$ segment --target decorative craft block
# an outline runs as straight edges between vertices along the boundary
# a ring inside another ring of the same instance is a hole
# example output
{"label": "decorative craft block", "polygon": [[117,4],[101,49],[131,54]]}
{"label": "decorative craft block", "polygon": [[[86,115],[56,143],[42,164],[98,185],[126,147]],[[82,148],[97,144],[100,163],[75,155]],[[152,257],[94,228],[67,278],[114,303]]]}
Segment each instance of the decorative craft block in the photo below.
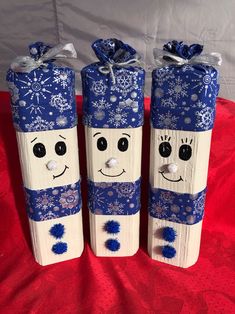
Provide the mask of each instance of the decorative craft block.
{"label": "decorative craft block", "polygon": [[218,81],[218,72],[212,65],[221,65],[221,58],[219,54],[213,53],[206,55],[201,55],[203,47],[199,45],[187,46],[181,42],[172,41],[166,44],[163,50],[154,49],[154,54],[158,66],[152,73],[151,122],[150,179],[148,238],[148,251],[151,258],[170,264],[186,268],[192,265],[197,261],[199,253],[202,223],[204,212],[211,134],[215,116],[215,103],[219,88]]}
{"label": "decorative craft block", "polygon": [[27,210],[35,259],[40,265],[46,265],[79,257],[83,250],[83,238],[81,206],[82,208],[79,167],[77,135],[77,123],[75,93],[75,75],[73,70],[67,67],[58,67],[53,62],[56,58],[77,57],[72,44],[59,45],[52,48],[38,41],[29,47],[31,57],[19,57],[14,60],[7,74],[7,79],[11,97],[11,104],[14,124],[16,131],[17,140],[26,198]]}
{"label": "decorative craft block", "polygon": [[88,206],[90,214],[91,247],[96,256],[129,256],[135,254],[139,246],[139,225],[141,170],[142,128],[144,116],[143,94],[145,73],[142,68],[131,64],[138,61],[135,49],[117,39],[99,40],[93,43],[92,47],[100,61],[84,68],[81,73],[83,88],[83,107],[86,141],[88,180]]}

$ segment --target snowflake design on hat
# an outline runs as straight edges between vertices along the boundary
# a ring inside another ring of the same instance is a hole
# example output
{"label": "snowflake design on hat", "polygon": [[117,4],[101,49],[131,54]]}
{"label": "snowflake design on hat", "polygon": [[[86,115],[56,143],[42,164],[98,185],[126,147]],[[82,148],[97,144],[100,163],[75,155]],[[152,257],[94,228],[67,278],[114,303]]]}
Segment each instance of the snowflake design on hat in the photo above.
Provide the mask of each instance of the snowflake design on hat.
{"label": "snowflake design on hat", "polygon": [[19,98],[19,90],[13,82],[8,82],[8,86],[11,97],[12,102],[14,105]]}
{"label": "snowflake design on hat", "polygon": [[124,96],[125,96],[130,92],[136,89],[138,89],[137,79],[138,73],[136,72],[127,71],[127,70],[123,68],[124,69],[117,70],[115,74],[114,73],[115,77],[116,83],[111,86],[111,90],[114,91],[116,91]]}
{"label": "snowflake design on hat", "polygon": [[197,121],[196,126],[205,130],[208,130],[213,126],[214,116],[215,113],[213,108],[207,107],[201,110],[196,112]]}
{"label": "snowflake design on hat", "polygon": [[39,214],[40,220],[40,221],[44,221],[58,218],[60,217],[53,212],[51,211],[48,212],[44,214],[42,213]]}
{"label": "snowflake design on hat", "polygon": [[57,83],[58,84],[64,89],[71,85],[71,78],[70,76],[71,74],[69,70],[57,68],[54,68],[53,72],[54,76],[54,78],[53,83]]}
{"label": "snowflake design on hat", "polygon": [[159,114],[157,122],[158,126],[165,129],[176,129],[177,122],[179,118],[179,117],[174,116],[171,112],[168,111],[166,114]]}
{"label": "snowflake design on hat", "polygon": [[101,95],[105,95],[105,94],[107,87],[104,82],[103,80],[98,80],[100,81],[94,81],[92,82],[91,91],[93,91],[93,93],[97,96]]}
{"label": "snowflake design on hat", "polygon": [[123,126],[127,124],[127,115],[129,115],[125,112],[121,112],[123,111],[119,108],[118,107],[115,111],[111,111],[109,115],[108,123],[110,123],[116,127],[120,127],[122,124]]}
{"label": "snowflake design on hat", "polygon": [[29,110],[31,115],[33,113],[36,114],[42,114],[42,110],[46,110],[44,109],[46,108],[38,104],[33,104],[29,105],[27,108],[26,106],[26,110]]}
{"label": "snowflake design on hat", "polygon": [[108,207],[107,212],[112,215],[119,215],[124,213],[123,207],[124,209],[124,204],[120,203],[117,199],[115,201],[108,204]]}
{"label": "snowflake design on hat", "polygon": [[205,72],[205,74],[200,74],[196,72],[194,72],[194,74],[196,78],[193,78],[192,81],[194,83],[192,89],[197,89],[197,91],[200,95],[203,91],[204,93],[204,95],[207,96],[207,93],[216,94],[217,84],[217,72],[214,71],[212,67],[206,68],[208,67],[202,66]]}
{"label": "snowflake design on hat", "polygon": [[55,95],[53,95],[51,96],[50,105],[53,107],[57,108],[61,113],[66,110],[72,109],[72,107],[62,95],[60,92],[59,94]]}
{"label": "snowflake design on hat", "polygon": [[[17,80],[20,82],[24,84],[21,87],[22,90],[25,90],[25,95],[24,93],[23,97],[28,96],[30,96],[30,100],[36,101],[39,105],[41,97],[42,98],[47,100],[47,96],[51,93],[50,89],[52,85],[50,82],[51,77],[48,77],[44,78],[44,73],[41,71],[36,71],[36,69],[33,73],[33,78],[27,75],[24,75],[25,80],[21,79]],[[37,73],[39,73],[38,77]]]}
{"label": "snowflake design on hat", "polygon": [[160,103],[162,107],[166,107],[168,108],[175,109],[177,107],[177,103],[173,101],[172,97],[168,97],[170,98],[165,98],[160,100]]}
{"label": "snowflake design on hat", "polygon": [[174,79],[175,77],[175,75],[173,73],[173,69],[171,69],[168,67],[163,67],[165,68],[161,68],[157,70],[155,74],[155,78],[159,86],[162,86],[164,83],[165,82],[169,80],[170,79]]}
{"label": "snowflake design on hat", "polygon": [[67,117],[62,115],[60,117],[59,115],[56,119],[56,124],[61,127],[65,127],[67,125],[68,121]]}
{"label": "snowflake design on hat", "polygon": [[189,95],[187,94],[188,90],[188,86],[191,84],[184,82],[178,75],[178,78],[169,82],[169,89],[168,93],[172,96],[177,100],[181,98],[181,97],[185,97]]}
{"label": "snowflake design on hat", "polygon": [[31,132],[43,131],[52,130],[54,125],[54,122],[49,122],[43,119],[39,116],[37,116],[33,122],[29,124],[26,124],[25,126],[28,131]]}
{"label": "snowflake design on hat", "polygon": [[102,98],[96,101],[92,101],[92,105],[93,107],[98,109],[99,110],[106,110],[110,108],[111,108],[112,105],[109,103],[102,97]]}
{"label": "snowflake design on hat", "polygon": [[36,208],[41,209],[45,211],[52,207],[54,207],[54,197],[49,195],[46,193],[44,193],[44,194],[37,198],[36,198],[35,202],[36,200]]}

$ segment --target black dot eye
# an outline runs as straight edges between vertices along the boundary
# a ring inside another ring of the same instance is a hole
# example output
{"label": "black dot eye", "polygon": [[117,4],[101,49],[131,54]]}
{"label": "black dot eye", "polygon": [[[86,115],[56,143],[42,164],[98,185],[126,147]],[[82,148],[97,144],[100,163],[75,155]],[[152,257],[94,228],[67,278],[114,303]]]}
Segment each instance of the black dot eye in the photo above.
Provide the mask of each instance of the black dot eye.
{"label": "black dot eye", "polygon": [[190,145],[184,144],[185,145],[181,145],[179,151],[179,158],[185,161],[189,160],[192,154],[192,149]]}
{"label": "black dot eye", "polygon": [[97,141],[97,148],[101,151],[105,151],[107,148],[107,141],[104,137],[100,137]]}
{"label": "black dot eye", "polygon": [[169,157],[171,153],[172,149],[170,143],[168,142],[162,142],[159,146],[159,152],[162,157]]}
{"label": "black dot eye", "polygon": [[65,154],[67,150],[66,144],[62,141],[58,141],[60,142],[57,142],[55,146],[55,150],[56,154],[61,156]]}
{"label": "black dot eye", "polygon": [[128,149],[129,143],[127,138],[123,137],[124,138],[120,138],[118,142],[118,146],[117,144],[119,150],[122,152],[126,151]]}
{"label": "black dot eye", "polygon": [[36,157],[41,158],[45,156],[46,154],[46,149],[44,145],[45,144],[40,143],[36,143],[33,147],[33,152]]}

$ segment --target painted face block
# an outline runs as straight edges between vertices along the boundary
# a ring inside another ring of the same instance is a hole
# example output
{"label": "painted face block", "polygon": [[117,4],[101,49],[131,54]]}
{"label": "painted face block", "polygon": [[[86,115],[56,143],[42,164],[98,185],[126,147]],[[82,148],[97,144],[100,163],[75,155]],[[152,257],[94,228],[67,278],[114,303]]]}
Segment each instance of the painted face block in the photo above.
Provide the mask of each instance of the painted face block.
{"label": "painted face block", "polygon": [[210,147],[211,137],[211,130],[203,132],[199,132],[172,130],[163,130],[151,128],[151,135],[150,170],[150,183],[152,187],[182,193],[194,194],[204,190],[206,186]]}
{"label": "painted face block", "polygon": [[[191,58],[197,58],[202,51],[202,46],[196,44],[189,47],[181,42],[173,41],[164,45],[164,51],[154,50],[157,62],[163,65],[152,72],[151,125],[150,176],[148,238],[148,250],[150,257],[159,261],[185,268],[195,264],[199,255],[202,221],[204,214],[208,166],[210,149],[211,135],[215,117],[215,102],[219,87],[217,82],[218,74],[216,69],[206,63],[195,62],[189,65]],[[176,55],[183,65],[179,65],[174,62]],[[220,62],[216,58],[213,62]]]}
{"label": "painted face block", "polygon": [[[7,74],[7,78],[11,99],[11,104],[14,126],[15,126],[22,172],[25,191],[27,210],[34,253],[36,261],[41,265],[46,265],[59,262],[78,257],[82,254],[83,248],[82,218],[81,209],[82,205],[79,169],[77,134],[77,123],[74,81],[75,77],[74,72],[71,68],[55,66],[49,56],[54,59],[55,53],[75,55],[72,44],[60,45],[54,49],[40,42],[30,45],[30,57],[24,57],[16,58]],[[37,66],[42,62],[43,66]]]}
{"label": "painted face block", "polygon": [[17,136],[20,158],[24,184],[26,188],[35,190],[42,189],[74,183],[79,180],[79,164],[77,146],[78,148],[77,139],[77,127],[72,127],[74,128],[57,130],[34,132],[17,132]]}
{"label": "painted face block", "polygon": [[92,47],[100,62],[89,65],[82,70],[83,95],[84,97],[83,106],[86,141],[88,184],[88,205],[90,216],[91,247],[96,256],[129,256],[135,254],[139,246],[139,224],[141,171],[142,128],[144,115],[144,109],[143,104],[144,70],[131,64],[136,59],[136,50],[116,39],[99,39],[93,43]]}
{"label": "painted face block", "polygon": [[111,129],[113,130],[98,128],[93,128],[85,127],[86,133],[87,153],[88,175],[89,179],[95,182],[130,182],[135,181],[140,178],[141,168],[140,170],[141,162],[142,134],[142,127],[125,129]]}

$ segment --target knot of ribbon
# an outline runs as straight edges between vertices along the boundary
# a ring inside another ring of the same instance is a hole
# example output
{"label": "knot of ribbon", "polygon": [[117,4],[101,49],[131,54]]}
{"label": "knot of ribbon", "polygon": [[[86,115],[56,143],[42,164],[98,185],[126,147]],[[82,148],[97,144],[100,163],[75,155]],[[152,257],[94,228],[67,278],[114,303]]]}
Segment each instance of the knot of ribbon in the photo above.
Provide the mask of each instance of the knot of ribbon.
{"label": "knot of ribbon", "polygon": [[116,84],[116,81],[113,69],[114,66],[119,67],[123,67],[127,66],[132,63],[140,63],[140,60],[138,58],[134,58],[129,60],[128,61],[115,63],[114,61],[113,63],[107,62],[104,66],[100,66],[98,69],[102,74],[106,74],[110,73],[111,75],[112,80],[113,84]]}
{"label": "knot of ribbon", "polygon": [[158,67],[166,66],[171,64],[180,65],[191,64],[189,65],[202,64],[213,66],[220,66],[222,63],[222,59],[221,54],[216,52],[212,52],[207,54],[196,55],[194,56],[190,59],[186,59],[172,53],[168,51],[155,48],[153,51],[155,62]]}
{"label": "knot of ribbon", "polygon": [[59,44],[52,48],[51,48],[37,60],[36,61],[33,57],[27,56],[19,56],[15,58],[11,64],[10,68],[15,72],[28,73],[35,69],[40,67],[42,66],[47,67],[48,65],[48,61],[52,61],[54,59],[73,58],[77,58],[77,54],[75,49],[72,43],[68,43],[66,44]]}

